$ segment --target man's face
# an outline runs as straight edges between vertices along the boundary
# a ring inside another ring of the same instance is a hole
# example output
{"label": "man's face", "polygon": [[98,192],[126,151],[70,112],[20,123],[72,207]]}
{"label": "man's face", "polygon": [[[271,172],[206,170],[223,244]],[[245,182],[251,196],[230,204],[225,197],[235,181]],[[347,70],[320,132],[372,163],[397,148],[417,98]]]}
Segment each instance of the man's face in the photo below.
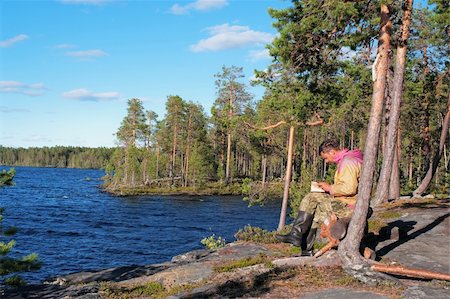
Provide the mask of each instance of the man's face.
{"label": "man's face", "polygon": [[335,159],[336,151],[333,149],[329,151],[324,152],[326,151],[321,152],[321,156],[326,162],[327,163],[335,163]]}

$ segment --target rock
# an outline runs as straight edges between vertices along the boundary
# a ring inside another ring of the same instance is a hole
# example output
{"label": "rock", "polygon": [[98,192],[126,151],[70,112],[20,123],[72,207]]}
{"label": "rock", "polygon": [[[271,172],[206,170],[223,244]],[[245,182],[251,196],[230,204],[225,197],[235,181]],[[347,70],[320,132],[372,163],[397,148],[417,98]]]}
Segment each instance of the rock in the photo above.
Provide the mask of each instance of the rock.
{"label": "rock", "polygon": [[425,298],[442,299],[446,299],[450,298],[450,290],[447,288],[436,288],[424,286],[413,286],[409,288],[402,294],[402,298],[409,299],[421,299]]}
{"label": "rock", "polygon": [[175,263],[192,262],[204,257],[210,254],[212,251],[204,249],[199,249],[201,250],[196,250],[185,253],[175,256],[170,260]]}
{"label": "rock", "polygon": [[350,290],[342,288],[334,288],[309,294],[305,294],[302,298],[307,299],[389,299],[389,297],[378,294],[372,292],[364,291],[360,291]]}

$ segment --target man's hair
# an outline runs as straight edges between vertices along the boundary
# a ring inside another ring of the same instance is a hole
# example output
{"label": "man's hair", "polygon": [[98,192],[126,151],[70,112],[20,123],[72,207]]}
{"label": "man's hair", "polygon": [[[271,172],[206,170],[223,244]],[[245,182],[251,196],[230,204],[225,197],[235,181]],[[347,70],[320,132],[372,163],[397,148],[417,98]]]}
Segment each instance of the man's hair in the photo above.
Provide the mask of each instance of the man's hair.
{"label": "man's hair", "polygon": [[339,149],[339,142],[335,139],[329,139],[322,142],[322,143],[319,147],[319,154],[320,154],[324,152],[328,152],[333,149]]}

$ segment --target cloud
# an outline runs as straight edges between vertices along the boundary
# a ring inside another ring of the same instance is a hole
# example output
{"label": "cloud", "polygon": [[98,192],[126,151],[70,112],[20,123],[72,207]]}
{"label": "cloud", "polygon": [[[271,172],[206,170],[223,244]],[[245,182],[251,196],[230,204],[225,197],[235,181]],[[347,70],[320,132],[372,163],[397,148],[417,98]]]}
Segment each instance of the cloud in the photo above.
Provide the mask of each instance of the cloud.
{"label": "cloud", "polygon": [[171,13],[178,15],[186,14],[191,10],[204,11],[208,11],[214,9],[218,9],[228,5],[228,0],[197,0],[197,1],[189,3],[185,5],[174,4],[171,8]]}
{"label": "cloud", "polygon": [[193,52],[214,51],[218,51],[226,49],[237,48],[258,44],[265,44],[271,42],[274,37],[268,33],[255,31],[246,26],[236,26],[238,25],[231,26],[226,23],[224,24],[207,28],[207,30],[211,36],[210,38],[200,40],[197,44],[189,46]]}
{"label": "cloud", "polygon": [[11,108],[4,106],[0,106],[0,113],[17,113],[30,112],[30,110],[23,108]]}
{"label": "cloud", "polygon": [[249,52],[249,56],[250,60],[254,62],[255,61],[269,59],[271,59],[271,57],[268,49],[264,49],[262,50],[254,50]]}
{"label": "cloud", "polygon": [[0,48],[4,48],[9,47],[13,45],[18,42],[23,41],[29,38],[29,36],[24,34],[20,34],[12,38],[2,41],[0,41]]}
{"label": "cloud", "polygon": [[112,0],[61,0],[59,1],[65,4],[76,4],[93,5],[100,5],[110,1]]}
{"label": "cloud", "polygon": [[94,50],[77,51],[67,52],[66,55],[69,56],[81,58],[86,58],[99,57],[107,55],[104,51],[96,49],[92,49]]}
{"label": "cloud", "polygon": [[0,81],[0,93],[17,93],[26,95],[31,96],[40,96],[44,94],[46,89],[46,88],[43,83],[39,83],[29,84],[17,81]]}
{"label": "cloud", "polygon": [[61,95],[65,98],[83,101],[94,101],[92,102],[104,101],[117,100],[121,97],[120,93],[116,92],[111,92],[95,93],[88,90],[84,88],[79,88],[81,89],[70,90],[72,91],[65,92]]}

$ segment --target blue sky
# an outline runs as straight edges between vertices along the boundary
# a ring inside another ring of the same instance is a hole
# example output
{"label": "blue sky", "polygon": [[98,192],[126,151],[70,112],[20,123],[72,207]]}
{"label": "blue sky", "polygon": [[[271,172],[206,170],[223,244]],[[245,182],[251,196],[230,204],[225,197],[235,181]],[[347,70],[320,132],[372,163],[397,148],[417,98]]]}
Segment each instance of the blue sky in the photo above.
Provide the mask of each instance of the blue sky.
{"label": "blue sky", "polygon": [[[282,8],[290,5],[290,1],[274,0],[117,1],[93,0],[17,1],[1,0],[0,5],[0,146],[22,147],[66,145],[95,147],[104,146],[115,146],[115,133],[126,113],[128,98],[139,98],[143,101],[145,109],[155,111],[160,117],[164,117],[166,97],[170,95],[180,95],[184,100],[201,103],[208,115],[216,96],[214,74],[220,72],[223,65],[244,67],[246,84],[252,78],[254,69],[264,70],[271,61],[264,46],[271,41],[277,32],[272,26],[273,21],[267,13],[267,8]],[[262,88],[249,87],[257,100],[263,93]]]}

